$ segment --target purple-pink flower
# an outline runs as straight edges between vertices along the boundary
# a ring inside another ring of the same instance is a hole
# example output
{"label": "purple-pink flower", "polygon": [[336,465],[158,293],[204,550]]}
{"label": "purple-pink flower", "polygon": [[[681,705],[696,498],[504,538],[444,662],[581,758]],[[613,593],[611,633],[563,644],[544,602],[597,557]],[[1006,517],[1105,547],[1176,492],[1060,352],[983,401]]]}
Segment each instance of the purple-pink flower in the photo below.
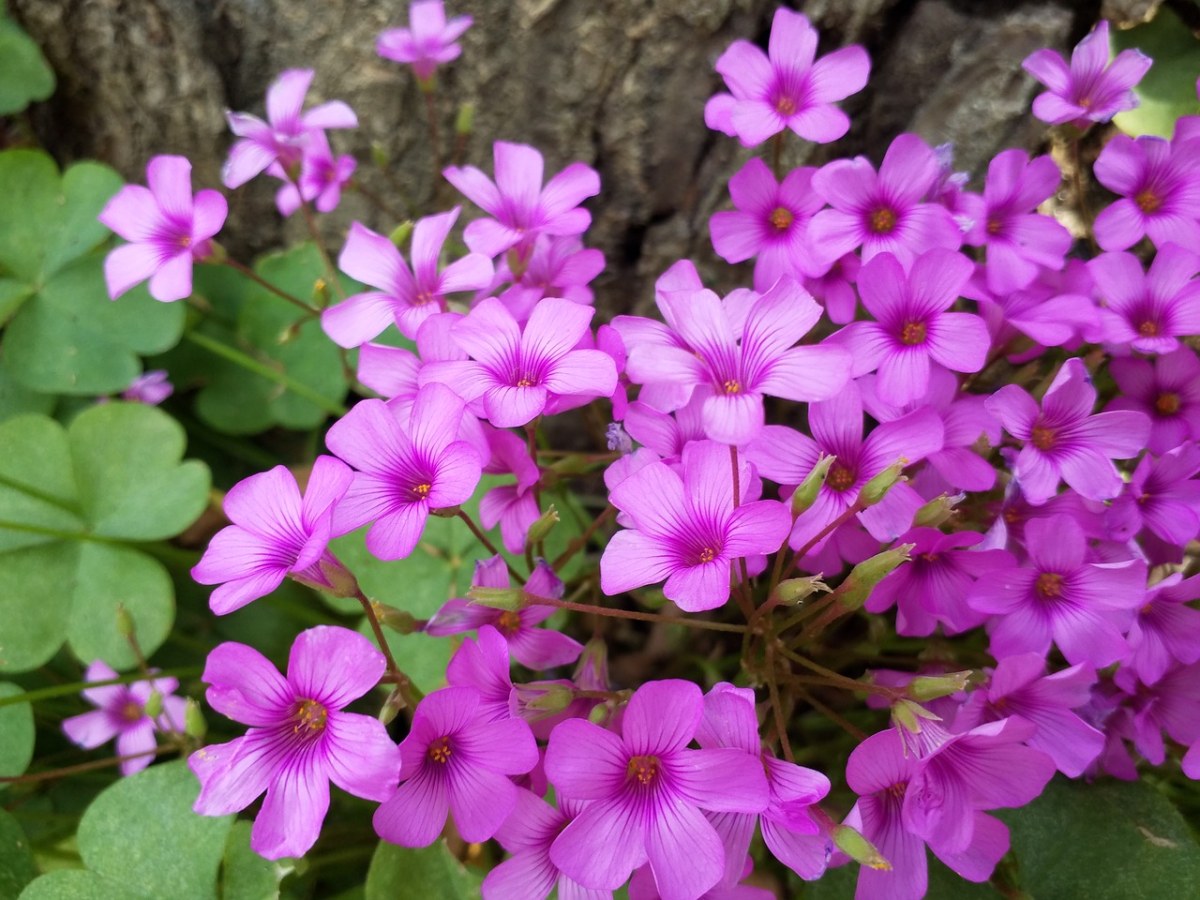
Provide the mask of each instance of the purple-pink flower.
{"label": "purple-pink flower", "polygon": [[[719,607],[729,599],[731,568],[739,558],[778,551],[787,534],[791,518],[783,505],[775,501],[736,502],[729,448],[710,441],[700,441],[683,448],[682,477],[662,462],[653,462],[635,472],[610,491],[610,502],[632,519],[633,527],[612,536],[601,559],[601,587],[606,595],[619,594],[641,586],[665,581],[663,593],[689,613]],[[738,460],[739,499],[747,497],[750,483],[750,466],[743,460]]]}
{"label": "purple-pink flower", "polygon": [[1180,346],[1180,338],[1200,333],[1200,281],[1195,278],[1200,269],[1200,256],[1178,244],[1169,243],[1157,252],[1148,271],[1144,272],[1138,257],[1126,252],[1105,253],[1091,260],[1088,265],[1106,309],[1102,311],[1105,339],[1115,344],[1128,345],[1141,352],[1150,354],[1171,352]]}
{"label": "purple-pink flower", "polygon": [[744,146],[753,147],[788,128],[806,140],[827,144],[843,136],[849,128],[849,118],[833,104],[863,89],[871,66],[866,51],[857,45],[843,48],[814,61],[819,36],[805,15],[780,7],[774,15],[767,53],[745,40],[735,40],[717,61],[716,67],[732,94],[719,94],[710,99],[705,109],[706,125],[732,136],[736,135]]}
{"label": "purple-pink flower", "polygon": [[451,813],[460,836],[468,842],[482,842],[494,836],[517,804],[518,789],[509,776],[527,773],[538,763],[538,751],[532,734],[525,722],[514,718],[491,720],[481,710],[481,694],[470,686],[456,686],[432,692],[418,704],[409,734],[400,745],[402,784],[376,811],[373,823],[378,834],[387,841],[407,847],[425,847],[437,839]]}
{"label": "purple-pink flower", "polygon": [[150,295],[162,303],[180,300],[192,295],[192,263],[212,253],[211,239],[224,224],[228,210],[226,199],[216,190],[203,190],[193,196],[191,188],[191,163],[183,156],[155,156],[147,166],[148,187],[127,184],[108,202],[98,217],[100,222],[129,242],[111,251],[105,261],[105,279],[110,298],[115,299],[148,278]]}
{"label": "purple-pink flower", "polygon": [[230,128],[239,139],[233,146],[222,170],[222,182],[230,189],[239,187],[274,164],[278,164],[284,177],[297,178],[302,157],[314,134],[319,130],[353,128],[357,126],[357,119],[353,111],[343,101],[330,101],[303,112],[303,104],[314,75],[311,69],[291,69],[283,72],[268,88],[266,99],[267,122],[251,114],[227,111],[226,115]]}
{"label": "purple-pink flower", "polygon": [[448,212],[420,219],[412,230],[412,270],[391,240],[354,222],[338,260],[341,271],[377,290],[354,295],[324,311],[321,317],[322,328],[338,346],[353,348],[373,339],[394,323],[407,338],[415,339],[420,325],[431,315],[445,311],[445,297],[449,294],[482,289],[491,283],[493,272],[491,260],[482,254],[470,253],[439,271],[439,260],[444,243],[459,214],[457,207]]}
{"label": "purple-pink flower", "polygon": [[462,48],[456,41],[472,25],[473,17],[466,15],[446,21],[443,0],[414,0],[409,7],[409,28],[386,29],[378,36],[376,49],[379,56],[397,62],[411,65],[414,73],[419,80],[426,82],[433,77],[438,65],[448,63],[459,57]]}
{"label": "purple-pink flower", "polygon": [[121,394],[122,399],[133,402],[137,402],[149,405],[159,405],[172,395],[174,391],[174,387],[169,380],[169,373],[165,370],[149,370],[136,377]]}
{"label": "purple-pink flower", "polygon": [[1147,235],[1160,248],[1171,242],[1187,247],[1200,247],[1200,168],[1194,143],[1171,142],[1148,134],[1134,138],[1117,133],[1104,147],[1093,167],[1097,180],[1120,197],[1100,212],[1094,224],[1095,239],[1104,250],[1115,251],[1126,250]]}
{"label": "purple-pink flower", "polygon": [[331,451],[356,469],[350,488],[336,509],[335,528],[340,535],[371,522],[366,538],[366,548],[379,559],[392,560],[407,557],[417,545],[431,510],[457,506],[471,498],[482,474],[479,454],[473,445],[459,438],[464,402],[446,386],[434,383],[421,389],[410,409],[373,399],[363,400],[329,429],[325,441]]}
{"label": "purple-pink flower", "polygon": [[591,223],[591,215],[578,204],[600,192],[600,182],[597,172],[583,163],[574,163],[553,177],[543,186],[544,161],[541,153],[530,146],[499,141],[494,144],[495,183],[476,167],[449,167],[443,171],[445,179],[492,217],[472,221],[465,230],[464,237],[470,250],[494,257],[515,246],[519,263],[527,262],[537,234],[561,236],[582,234]]}
{"label": "purple-pink flower", "polygon": [[[184,723],[185,699],[173,695],[179,684],[175,678],[166,677],[134,681],[127,685],[116,684],[85,688],[81,695],[97,709],[62,720],[63,731],[72,742],[86,749],[93,749],[115,738],[117,757],[131,757],[122,760],[119,767],[122,775],[130,776],[146,768],[153,760],[157,745],[155,731],[181,731]],[[84,676],[86,682],[109,681],[120,676],[102,660],[95,660],[88,666]],[[162,711],[156,718],[148,715],[145,708],[153,692],[159,694],[162,701]]]}
{"label": "purple-pink flower", "polygon": [[1147,415],[1151,424],[1150,438],[1146,446],[1152,453],[1163,454],[1188,440],[1200,440],[1200,362],[1191,348],[1185,345],[1174,351],[1160,355],[1152,361],[1131,356],[1113,359],[1109,367],[1120,393],[1105,407],[1109,410],[1135,410]]}
{"label": "purple-pink flower", "polygon": [[195,751],[187,762],[202,784],[194,808],[199,814],[218,816],[241,811],[266,791],[266,796],[251,833],[251,849],[269,859],[303,856],[316,841],[329,805],[329,781],[356,796],[381,802],[392,793],[400,771],[400,755],[385,728],[375,717],[345,712],[345,707],[375,687],[386,670],[384,657],[366,638],[346,628],[319,626],[301,633],[292,645],[285,679],[264,656],[246,645],[230,642],[218,645],[209,655],[202,678],[209,686],[205,697],[213,708],[237,722],[252,726],[243,737]]}
{"label": "purple-pink flower", "polygon": [[332,588],[325,569],[341,570],[341,566],[327,549],[333,530],[334,508],[349,489],[353,473],[338,459],[322,456],[315,460],[303,498],[292,473],[283,465],[243,480],[230,489],[224,500],[224,512],[233,524],[215,534],[199,563],[191,571],[192,577],[201,584],[219,584],[210,597],[210,607],[217,616],[229,613],[275,590],[288,576],[317,588]]}
{"label": "purple-pink flower", "polygon": [[346,154],[335,157],[324,132],[317,130],[312,132],[303,153],[299,178],[293,183],[281,167],[273,165],[268,173],[283,178],[285,184],[276,192],[276,207],[283,217],[291,216],[304,203],[313,203],[318,212],[328,213],[335,209],[340,202],[342,189],[350,180],[358,165],[353,156]]}
{"label": "purple-pink flower", "polygon": [[646,683],[635,692],[623,714],[620,736],[582,719],[571,719],[559,724],[551,735],[546,755],[546,773],[560,796],[587,804],[551,845],[550,859],[563,873],[588,888],[617,890],[647,858],[663,900],[695,900],[720,881],[726,868],[722,839],[702,812],[760,813],[768,803],[769,789],[759,760],[742,750],[730,748],[687,749],[699,727],[703,711],[701,690],[691,682],[667,680]]}
{"label": "purple-pink flower", "polygon": [[1106,122],[1119,112],[1135,108],[1139,102],[1132,90],[1152,64],[1151,59],[1135,49],[1124,50],[1109,63],[1109,24],[1103,20],[1074,48],[1069,65],[1058,51],[1046,48],[1036,51],[1023,61],[1023,68],[1049,89],[1033,100],[1033,115],[1050,124],[1072,123],[1077,127],[1086,129],[1091,123]]}

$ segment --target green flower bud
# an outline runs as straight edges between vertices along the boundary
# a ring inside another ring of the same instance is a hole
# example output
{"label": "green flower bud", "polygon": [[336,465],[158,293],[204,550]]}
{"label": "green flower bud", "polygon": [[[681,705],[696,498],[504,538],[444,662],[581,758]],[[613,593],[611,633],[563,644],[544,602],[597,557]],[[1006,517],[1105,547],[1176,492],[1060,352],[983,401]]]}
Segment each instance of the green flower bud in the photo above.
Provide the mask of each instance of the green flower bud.
{"label": "green flower bud", "polygon": [[377,601],[372,601],[371,605],[378,621],[384,626],[400,634],[411,634],[419,630],[419,625],[417,621],[412,615],[405,611]]}
{"label": "green flower bud", "polygon": [[833,593],[843,609],[853,610],[861,608],[870,594],[880,581],[909,558],[909,553],[915,545],[907,544],[883,552],[856,565],[843,582]]}
{"label": "green flower bud", "polygon": [[146,716],[154,719],[161,715],[163,710],[163,696],[159,691],[153,690],[144,705],[143,710]]}
{"label": "green flower bud", "polygon": [[373,164],[380,169],[385,169],[389,167],[391,160],[390,152],[382,142],[378,141],[372,141],[370,148],[370,154]]}
{"label": "green flower bud", "polygon": [[821,457],[793,494],[791,501],[791,511],[794,518],[808,510],[815,503],[821,488],[824,484],[830,468],[837,458],[831,455]]}
{"label": "green flower bud", "polygon": [[545,539],[561,519],[555,507],[552,503],[547,510],[530,527],[526,541],[526,546],[532,548]]}
{"label": "green flower bud", "polygon": [[486,607],[510,611],[518,610],[524,605],[523,591],[519,588],[494,588],[478,586],[473,586],[467,592],[467,597],[474,602]]}
{"label": "green flower bud", "polygon": [[207,725],[199,704],[195,699],[188,698],[186,703],[184,719],[184,728],[186,735],[197,740],[202,740],[207,732]]}
{"label": "green flower bud", "polygon": [[853,827],[838,824],[831,830],[834,843],[839,849],[852,859],[861,864],[875,870],[891,870],[892,866],[882,855],[875,846]]}
{"label": "green flower bud", "polygon": [[894,703],[891,709],[891,716],[893,724],[912,734],[920,734],[923,729],[921,723],[922,719],[938,720],[940,718],[912,700],[900,699]]}
{"label": "green flower bud", "polygon": [[829,592],[830,588],[823,582],[820,576],[809,576],[789,579],[780,582],[776,589],[779,604],[788,605],[795,605],[817,592]]}
{"label": "green flower bud", "polygon": [[127,639],[132,637],[136,634],[136,629],[134,621],[131,615],[125,606],[119,603],[116,609],[117,630],[121,636]]}
{"label": "green flower bud", "polygon": [[965,498],[965,494],[960,493],[953,495],[941,494],[921,507],[915,515],[913,522],[914,526],[921,527],[937,528],[951,517],[954,513],[956,506]]}
{"label": "green flower bud", "polygon": [[910,696],[917,700],[926,701],[948,696],[965,690],[973,673],[970,669],[938,676],[918,676],[909,683],[907,691]]}
{"label": "green flower bud", "polygon": [[338,562],[322,559],[319,564],[322,573],[332,588],[319,588],[339,597],[352,597],[357,595],[359,591],[359,586],[354,575]]}
{"label": "green flower bud", "polygon": [[473,103],[469,102],[463,102],[458,109],[455,121],[454,130],[456,135],[463,137],[470,135],[473,129],[473,123],[475,112],[475,107]]}
{"label": "green flower bud", "polygon": [[859,502],[865,507],[870,507],[881,501],[894,484],[902,479],[902,471],[908,461],[903,459],[886,468],[867,482],[862,489],[859,495]]}
{"label": "green flower bud", "polygon": [[387,698],[378,715],[378,720],[385,725],[389,724],[406,705],[401,691],[398,687],[392,689]]}
{"label": "green flower bud", "polygon": [[401,223],[393,229],[389,235],[389,238],[396,247],[401,248],[408,243],[414,228],[414,223],[410,220]]}

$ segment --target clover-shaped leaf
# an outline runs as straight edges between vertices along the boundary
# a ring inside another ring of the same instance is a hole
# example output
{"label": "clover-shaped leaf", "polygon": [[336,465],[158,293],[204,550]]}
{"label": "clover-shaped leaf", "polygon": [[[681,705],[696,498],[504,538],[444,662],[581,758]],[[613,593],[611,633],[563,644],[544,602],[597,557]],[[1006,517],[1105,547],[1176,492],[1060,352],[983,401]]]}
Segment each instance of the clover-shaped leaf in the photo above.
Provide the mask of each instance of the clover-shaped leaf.
{"label": "clover-shaped leaf", "polygon": [[172,418],[157,409],[138,404],[109,403],[85,410],[66,428],[41,415],[22,415],[0,424],[0,621],[7,623],[0,637],[0,671],[26,671],[47,662],[66,639],[82,662],[100,658],[119,669],[136,663],[131,648],[118,630],[117,607],[122,604],[132,617],[144,651],[151,654],[164,640],[174,619],[174,594],[170,577],[158,561],[129,543],[164,539],[179,533],[198,517],[207,503],[210,479],[207,467],[197,461],[180,462],[184,448],[184,432]]}
{"label": "clover-shaped leaf", "polygon": [[119,175],[108,167],[92,162],[76,163],[60,176],[54,161],[42,152],[26,150],[0,152],[0,193],[9,208],[22,214],[0,217],[0,324],[5,325],[0,358],[7,375],[30,391],[84,395],[113,393],[124,389],[142,369],[138,356],[162,352],[177,343],[185,319],[182,305],[160,304],[150,298],[144,285],[115,302],[109,301],[103,277],[103,256],[96,249],[110,233],[96,218],[108,200],[122,185]]}
{"label": "clover-shaped leaf", "polygon": [[55,86],[55,75],[36,44],[14,21],[4,16],[4,10],[0,6],[0,115],[9,115],[23,111],[31,101],[45,100],[53,93]]}
{"label": "clover-shaped leaf", "polygon": [[1172,136],[1177,119],[1185,115],[1200,113],[1196,90],[1197,77],[1200,73],[1200,41],[1172,10],[1161,6],[1150,22],[1128,30],[1113,30],[1111,40],[1115,51],[1133,48],[1140,50],[1155,61],[1134,91],[1139,101],[1139,107],[1114,116],[1114,123],[1131,135],[1149,134],[1167,138]]}
{"label": "clover-shaped leaf", "polygon": [[[35,738],[34,721],[31,706],[27,703],[15,703],[0,707],[0,777],[11,777],[20,775],[26,770],[32,758]],[[24,693],[19,685],[7,682],[0,682],[0,699]],[[0,791],[6,787],[5,783],[0,783]],[[0,887],[4,881],[0,875]]]}

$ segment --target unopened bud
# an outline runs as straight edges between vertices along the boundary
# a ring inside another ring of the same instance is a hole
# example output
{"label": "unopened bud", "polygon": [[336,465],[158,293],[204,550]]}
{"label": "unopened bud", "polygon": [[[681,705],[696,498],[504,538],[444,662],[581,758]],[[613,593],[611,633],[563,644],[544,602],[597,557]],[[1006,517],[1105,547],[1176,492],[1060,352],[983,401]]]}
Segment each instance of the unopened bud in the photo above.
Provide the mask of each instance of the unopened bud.
{"label": "unopened bud", "polygon": [[414,228],[414,223],[410,220],[401,223],[392,230],[389,235],[390,241],[398,248],[403,248],[410,238]]}
{"label": "unopened bud", "polygon": [[843,582],[833,593],[842,608],[851,610],[860,609],[879,582],[909,558],[909,552],[915,545],[905,544],[878,554],[856,565]]}
{"label": "unopened bud", "polygon": [[523,591],[519,588],[498,588],[479,586],[472,586],[467,593],[467,597],[477,604],[491,608],[509,611],[519,610],[523,604]]}
{"label": "unopened bud", "polygon": [[587,717],[588,721],[596,725],[603,725],[610,717],[610,711],[607,704],[600,703],[590,710]]}
{"label": "unopened bud", "polygon": [[132,638],[136,632],[134,620],[124,604],[118,604],[116,610],[116,623],[119,634],[126,639]]}
{"label": "unopened bud", "polygon": [[908,460],[901,460],[889,466],[868,481],[862,489],[859,495],[859,503],[865,507],[873,506],[882,500],[887,493],[902,477],[902,471]]}
{"label": "unopened bud", "polygon": [[282,331],[276,341],[276,344],[281,346],[290,343],[298,338],[300,334],[302,322],[297,320]]}
{"label": "unopened bud", "polygon": [[370,146],[370,154],[373,164],[380,169],[385,169],[389,167],[391,160],[390,152],[382,142],[378,141],[373,141]]}
{"label": "unopened bud", "polygon": [[795,491],[791,500],[791,511],[794,517],[806,511],[814,504],[825,481],[831,466],[836,460],[836,456],[828,455],[820,458],[812,469]]}
{"label": "unopened bud", "polygon": [[406,705],[401,691],[398,687],[392,689],[384,703],[378,715],[378,719],[382,724],[386,725],[395,719],[397,715]]}
{"label": "unopened bud", "polygon": [[822,580],[820,576],[809,576],[789,579],[780,582],[776,589],[779,604],[788,605],[797,604],[818,591],[829,592],[830,588]]}
{"label": "unopened bud", "polygon": [[917,700],[926,701],[948,696],[965,690],[973,673],[970,669],[937,676],[917,676],[909,684],[907,690],[910,696]]}
{"label": "unopened bud", "polygon": [[591,470],[594,463],[583,455],[569,455],[555,462],[547,468],[552,471],[562,475],[573,475],[584,474]]}
{"label": "unopened bud", "polygon": [[144,714],[152,719],[157,718],[163,712],[163,695],[157,690],[153,690],[148,697],[143,707]]}
{"label": "unopened bud", "polygon": [[429,514],[435,516],[445,518],[453,518],[457,516],[461,510],[461,505],[438,508],[429,510]]}
{"label": "unopened bud", "polygon": [[937,528],[953,515],[956,507],[966,496],[962,493],[951,495],[941,494],[918,509],[913,520],[913,525],[917,527],[924,527]]}
{"label": "unopened bud", "polygon": [[575,699],[574,685],[570,681],[559,680],[557,681],[543,681],[513,685],[513,698],[516,714],[526,721],[538,721],[564,711]]}
{"label": "unopened bud", "polygon": [[465,102],[459,105],[455,121],[454,130],[456,135],[464,137],[470,135],[473,129],[473,124],[475,112],[475,107],[473,103],[469,102]]}
{"label": "unopened bud", "polygon": [[527,535],[526,546],[532,548],[546,539],[560,519],[559,514],[552,503],[547,510],[531,525]]}
{"label": "unopened bud", "polygon": [[384,626],[400,634],[411,634],[419,630],[420,624],[412,615],[405,611],[377,601],[371,601],[371,607],[378,621]]}
{"label": "unopened bud", "polygon": [[325,278],[318,277],[314,282],[313,287],[313,298],[317,306],[323,309],[330,305],[332,298],[329,284]]}
{"label": "unopened bud", "polygon": [[329,584],[329,588],[323,588],[338,597],[353,597],[359,593],[359,587],[356,577],[329,553],[319,563],[320,570]]}
{"label": "unopened bud", "polygon": [[223,245],[214,240],[208,240],[208,252],[205,258],[206,261],[214,264],[223,264],[228,258],[228,253]]}
{"label": "unopened bud", "polygon": [[832,836],[835,846],[853,860],[869,868],[877,870],[891,870],[892,866],[889,862],[872,843],[853,827],[839,824],[832,829]]}
{"label": "unopened bud", "polygon": [[609,690],[609,677],[607,661],[607,644],[602,638],[593,638],[586,643],[575,670],[573,680],[581,688],[587,690]]}
{"label": "unopened bud", "polygon": [[197,740],[202,740],[207,732],[207,723],[201,711],[199,703],[194,699],[188,698],[185,706],[184,723],[184,730],[186,735]]}

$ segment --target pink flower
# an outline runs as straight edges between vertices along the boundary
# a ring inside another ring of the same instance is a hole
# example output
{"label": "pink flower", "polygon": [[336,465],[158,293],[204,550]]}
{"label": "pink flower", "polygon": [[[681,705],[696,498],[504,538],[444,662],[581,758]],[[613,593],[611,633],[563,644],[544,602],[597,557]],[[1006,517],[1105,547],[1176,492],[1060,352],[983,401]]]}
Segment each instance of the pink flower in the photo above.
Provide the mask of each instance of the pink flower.
{"label": "pink flower", "polygon": [[163,303],[187,298],[192,292],[193,260],[206,258],[211,252],[211,239],[224,224],[228,209],[225,198],[215,190],[202,190],[193,197],[191,189],[191,164],[182,156],[155,156],[147,166],[148,187],[126,184],[106,205],[98,217],[99,221],[129,242],[109,253],[105,261],[105,277],[109,296],[114,300],[148,278],[150,295]]}
{"label": "pink flower", "polygon": [[138,402],[150,405],[159,405],[173,394],[174,388],[169,380],[169,373],[164,370],[150,370],[135,378],[121,395],[122,399],[133,402]]}
{"label": "pink flower", "polygon": [[234,144],[222,170],[222,181],[227,188],[238,188],[277,162],[284,176],[298,177],[299,172],[293,171],[301,162],[304,152],[316,132],[325,129],[355,128],[358,120],[349,106],[340,101],[330,101],[302,113],[302,107],[314,74],[312,69],[291,69],[283,72],[268,89],[266,99],[267,122],[247,113],[225,112],[230,128],[239,139]]}
{"label": "pink flower", "polygon": [[760,813],[767,805],[769,793],[762,766],[744,750],[730,748],[687,750],[699,726],[703,709],[701,692],[694,683],[675,680],[648,682],[635,692],[624,712],[620,736],[582,719],[569,719],[553,729],[546,755],[546,773],[560,797],[587,803],[582,812],[563,830],[550,848],[550,860],[566,875],[588,888],[615,891],[647,857],[663,900],[695,900],[720,881],[725,869],[724,850],[718,833],[701,812]]}
{"label": "pink flower", "polygon": [[1123,134],[1116,134],[1104,147],[1094,166],[1096,180],[1121,197],[1099,213],[1094,224],[1096,239],[1102,248],[1109,251],[1126,250],[1147,234],[1159,249],[1169,242],[1188,247],[1200,247],[1200,169],[1197,165],[1195,144],[1167,141],[1158,137],[1143,135],[1135,139]]}
{"label": "pink flower", "polygon": [[718,94],[709,100],[704,111],[707,126],[738,137],[743,145],[752,148],[788,127],[805,140],[826,144],[843,136],[849,128],[849,118],[832,104],[864,88],[871,65],[864,49],[857,46],[843,48],[813,62],[819,36],[804,15],[779,7],[774,16],[767,55],[748,41],[736,40],[716,62],[716,71],[722,75],[732,94]]}
{"label": "pink flower", "polygon": [[235,485],[225,496],[224,511],[233,524],[215,534],[199,563],[191,570],[192,577],[201,584],[219,584],[210,597],[210,607],[216,615],[226,614],[272,592],[289,576],[315,587],[331,587],[324,567],[342,568],[326,548],[333,532],[334,509],[349,488],[353,473],[341,461],[323,455],[315,461],[303,499],[292,473],[283,466],[252,476]]}
{"label": "pink flower", "polygon": [[393,61],[411,65],[415,76],[423,82],[432,78],[438,65],[450,62],[459,57],[462,48],[456,41],[473,23],[472,16],[458,16],[446,22],[443,0],[414,0],[409,7],[409,28],[387,29],[378,36],[376,47],[378,55]]}
{"label": "pink flower", "polygon": [[484,528],[492,529],[499,523],[505,548],[511,553],[520,554],[525,548],[527,532],[540,515],[535,488],[541,479],[541,471],[529,452],[526,442],[514,432],[490,428],[486,434],[491,457],[483,472],[489,474],[513,474],[515,483],[499,485],[486,491],[480,501],[480,518]]}
{"label": "pink flower", "polygon": [[391,795],[400,770],[400,756],[382,724],[375,717],[345,712],[344,707],[376,686],[385,671],[385,657],[364,637],[343,627],[319,626],[301,633],[292,645],[286,679],[257,651],[240,643],[226,642],[210,652],[202,679],[209,684],[206,697],[212,708],[234,720],[252,726],[242,738],[196,750],[187,761],[202,785],[193,809],[203,815],[223,816],[246,808],[265,791],[266,796],[251,833],[251,849],[269,859],[303,856],[316,841],[329,805],[329,781],[358,797],[379,801]]}
{"label": "pink flower", "polygon": [[290,216],[304,203],[313,203],[318,212],[327,213],[335,209],[340,202],[342,188],[349,182],[358,165],[354,157],[347,154],[335,157],[323,131],[317,130],[311,133],[309,142],[303,151],[300,174],[296,183],[292,183],[286,172],[278,164],[271,166],[268,173],[282,178],[286,183],[276,192],[276,206],[282,216]]}
{"label": "pink flower", "polygon": [[[653,462],[629,476],[611,491],[610,501],[632,519],[634,527],[617,533],[608,543],[601,560],[601,588],[610,597],[644,585],[665,581],[664,594],[687,612],[717,608],[729,600],[731,567],[738,558],[775,552],[785,540],[790,520],[787,510],[777,501],[754,501],[735,506],[729,448],[705,440],[687,445],[683,452],[682,477],[662,462]],[[740,460],[738,474],[742,499],[749,493],[750,467]]]}
{"label": "pink flower", "polygon": [[1102,21],[1074,48],[1069,66],[1059,52],[1049,49],[1038,50],[1026,58],[1022,64],[1026,71],[1049,89],[1033,100],[1033,115],[1050,124],[1072,123],[1079,128],[1086,129],[1091,123],[1109,121],[1116,113],[1137,107],[1138,101],[1132,89],[1150,67],[1152,60],[1136,49],[1124,50],[1109,64],[1109,27],[1107,21]]}
{"label": "pink flower", "polygon": [[[115,738],[118,757],[136,757],[123,760],[120,764],[121,775],[130,776],[144,769],[153,761],[156,747],[155,731],[182,729],[184,721],[185,700],[173,694],[179,685],[175,678],[158,678],[151,680],[139,680],[127,685],[108,685],[83,689],[82,696],[98,709],[64,719],[62,725],[63,731],[72,742],[86,749],[93,749]],[[102,660],[96,660],[88,666],[83,679],[88,682],[106,681],[119,678],[118,674]],[[163,710],[159,717],[153,718],[146,713],[145,706],[152,693],[157,693],[162,697]]]}
{"label": "pink flower", "polygon": [[[544,297],[562,297],[584,305],[592,305],[594,297],[591,288],[587,286],[605,267],[604,253],[596,249],[584,248],[578,238],[573,236],[559,237],[541,235],[536,240],[523,272],[499,296],[520,324],[526,322],[537,302]],[[507,263],[502,264],[497,274],[498,279],[514,277]]]}
{"label": "pink flower", "polygon": [[582,234],[591,223],[591,215],[578,204],[600,191],[599,175],[593,169],[581,163],[574,163],[556,175],[543,187],[543,156],[531,146],[497,141],[494,145],[495,184],[476,167],[449,167],[442,173],[451,184],[492,217],[471,221],[463,234],[470,250],[494,257],[515,246],[520,262],[527,262],[537,234],[568,236]]}
{"label": "pink flower", "polygon": [[528,773],[538,762],[537,746],[527,724],[516,718],[489,720],[481,710],[481,695],[473,687],[457,686],[432,692],[418,704],[409,734],[400,745],[402,784],[376,811],[373,823],[378,834],[387,841],[409,847],[425,847],[438,838],[451,812],[461,838],[469,842],[482,842],[494,836],[515,808],[519,791],[509,776]]}
{"label": "pink flower", "polygon": [[1145,601],[1138,610],[1127,637],[1131,652],[1126,664],[1145,685],[1155,684],[1177,663],[1190,664],[1200,661],[1200,611],[1186,604],[1200,598],[1200,575],[1183,580],[1181,573],[1175,572],[1148,588]]}
{"label": "pink flower", "polygon": [[1120,391],[1105,409],[1112,410],[1135,410],[1149,416],[1151,431],[1147,447],[1153,453],[1160,455],[1187,441],[1200,439],[1200,362],[1191,348],[1183,344],[1177,350],[1157,356],[1153,361],[1130,357],[1115,358],[1110,363],[1110,369]]}
{"label": "pink flower", "polygon": [[1195,278],[1200,269],[1200,256],[1177,244],[1169,243],[1157,252],[1148,271],[1144,272],[1138,258],[1128,253],[1104,253],[1087,263],[1107,310],[1102,313],[1106,340],[1116,344],[1126,344],[1143,353],[1168,353],[1180,346],[1180,338],[1200,333],[1200,281]]}
{"label": "pink flower", "polygon": [[1193,444],[1184,444],[1157,458],[1147,455],[1140,460],[1122,494],[1114,500],[1107,512],[1108,532],[1115,540],[1127,541],[1135,538],[1144,528],[1163,541],[1181,548],[1200,533],[1200,482],[1194,478],[1200,470],[1200,448]]}

